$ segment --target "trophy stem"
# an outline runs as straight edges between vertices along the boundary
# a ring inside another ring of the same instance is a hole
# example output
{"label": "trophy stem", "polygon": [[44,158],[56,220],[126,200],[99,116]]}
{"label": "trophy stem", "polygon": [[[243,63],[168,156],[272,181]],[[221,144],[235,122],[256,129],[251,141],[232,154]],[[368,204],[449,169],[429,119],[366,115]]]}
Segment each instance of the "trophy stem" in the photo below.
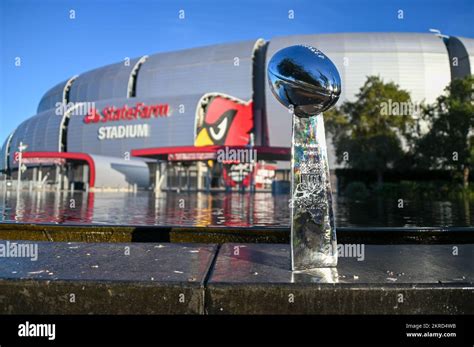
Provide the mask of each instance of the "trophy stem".
{"label": "trophy stem", "polygon": [[335,266],[337,265],[337,250],[335,225],[332,201],[332,196],[323,116],[321,114],[305,118],[293,115],[291,174],[291,241],[292,267],[293,271]]}

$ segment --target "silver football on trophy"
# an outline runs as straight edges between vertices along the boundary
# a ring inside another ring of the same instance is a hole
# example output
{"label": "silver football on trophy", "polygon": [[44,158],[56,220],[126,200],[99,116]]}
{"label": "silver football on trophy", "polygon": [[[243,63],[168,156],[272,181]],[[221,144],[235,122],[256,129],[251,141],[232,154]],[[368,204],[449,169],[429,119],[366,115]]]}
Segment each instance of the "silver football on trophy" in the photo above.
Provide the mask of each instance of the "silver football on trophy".
{"label": "silver football on trophy", "polygon": [[285,107],[289,108],[293,107],[295,115],[302,117],[308,117],[316,115],[327,110],[337,102],[341,92],[341,80],[337,68],[327,56],[317,49],[311,46],[305,45],[295,45],[283,49],[274,54],[269,63],[267,73],[269,82],[272,92],[275,96]]}

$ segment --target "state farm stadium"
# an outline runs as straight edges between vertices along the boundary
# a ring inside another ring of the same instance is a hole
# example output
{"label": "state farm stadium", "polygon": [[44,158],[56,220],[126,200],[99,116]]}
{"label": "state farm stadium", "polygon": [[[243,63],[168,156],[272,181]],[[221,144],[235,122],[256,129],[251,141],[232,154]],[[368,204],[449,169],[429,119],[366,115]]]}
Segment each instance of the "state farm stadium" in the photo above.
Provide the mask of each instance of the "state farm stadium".
{"label": "state farm stadium", "polygon": [[[349,33],[343,34],[306,35],[278,37],[269,41],[257,40],[209,46],[156,54],[123,61],[69,77],[46,92],[39,102],[37,114],[21,123],[4,141],[0,155],[0,169],[4,181],[14,188],[21,160],[21,183],[66,189],[176,189],[205,190],[249,187],[257,189],[268,189],[274,180],[288,180],[291,132],[291,115],[272,95],[266,80],[266,65],[271,56],[280,49],[294,44],[309,44],[323,51],[337,65],[342,81],[342,92],[339,103],[353,99],[369,75],[380,75],[385,82],[392,81],[411,93],[412,102],[433,102],[453,79],[471,74],[474,61],[474,39],[415,33]],[[330,167],[335,170],[334,150],[328,137]],[[243,154],[257,154],[250,160],[237,154]],[[19,145],[27,146],[20,156]]]}

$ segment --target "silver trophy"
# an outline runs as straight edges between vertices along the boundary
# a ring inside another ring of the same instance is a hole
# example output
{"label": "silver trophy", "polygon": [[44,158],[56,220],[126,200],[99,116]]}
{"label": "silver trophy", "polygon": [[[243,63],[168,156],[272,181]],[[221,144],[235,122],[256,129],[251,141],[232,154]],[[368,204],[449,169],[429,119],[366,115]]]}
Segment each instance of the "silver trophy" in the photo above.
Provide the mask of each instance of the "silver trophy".
{"label": "silver trophy", "polygon": [[323,117],[322,113],[332,107],[337,101],[341,92],[341,81],[337,69],[331,60],[316,48],[304,44],[285,48],[277,52],[271,59],[268,65],[268,79],[273,93],[280,103],[289,108],[292,114],[291,183],[291,240],[292,270],[296,271],[314,268],[337,266],[337,246],[328,161]]}

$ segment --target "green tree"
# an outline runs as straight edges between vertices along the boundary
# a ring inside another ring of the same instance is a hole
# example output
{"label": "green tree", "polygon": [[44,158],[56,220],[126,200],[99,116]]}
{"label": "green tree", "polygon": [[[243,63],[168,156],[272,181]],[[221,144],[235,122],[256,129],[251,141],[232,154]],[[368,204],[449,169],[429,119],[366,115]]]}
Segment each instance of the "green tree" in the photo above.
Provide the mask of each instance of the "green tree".
{"label": "green tree", "polygon": [[[369,76],[357,95],[355,101],[343,103],[340,108],[336,108],[324,114],[328,131],[332,134],[332,138],[336,151],[337,161],[345,164],[349,167],[354,169],[376,171],[378,184],[383,183],[383,175],[386,170],[394,167],[404,156],[402,138],[408,139],[411,133],[415,124],[413,117],[413,106],[409,93],[392,82],[386,84],[379,76]],[[406,143],[411,143],[407,139]]]}
{"label": "green tree", "polygon": [[434,104],[423,108],[422,119],[428,126],[428,131],[417,140],[413,155],[417,164],[421,167],[450,170],[454,171],[454,177],[462,177],[463,187],[468,188],[470,170],[474,162],[474,104],[473,100],[474,86],[474,77],[470,76],[463,79],[454,79],[445,90],[445,94],[438,97]]}

